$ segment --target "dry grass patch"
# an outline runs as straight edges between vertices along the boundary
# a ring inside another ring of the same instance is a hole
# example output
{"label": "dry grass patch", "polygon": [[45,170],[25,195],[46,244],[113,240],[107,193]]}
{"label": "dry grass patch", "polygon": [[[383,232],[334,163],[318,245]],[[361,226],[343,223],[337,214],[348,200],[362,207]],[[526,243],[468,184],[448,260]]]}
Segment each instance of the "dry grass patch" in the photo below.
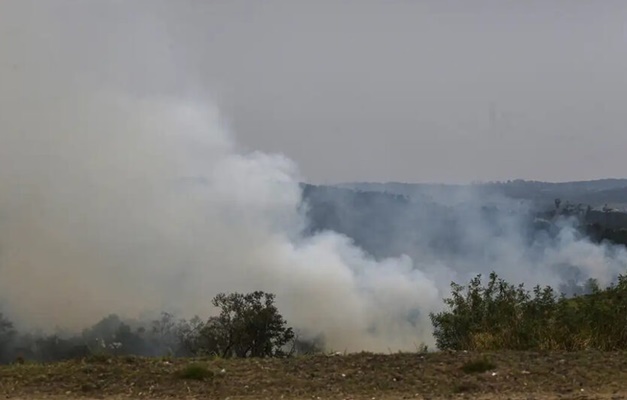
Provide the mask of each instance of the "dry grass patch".
{"label": "dry grass patch", "polygon": [[[423,398],[447,398],[465,396],[476,398],[512,398],[528,393],[530,397],[541,398],[548,393],[568,397],[595,396],[600,398],[603,393],[627,393],[627,352],[604,353],[600,352],[555,353],[551,352],[497,352],[487,353],[443,352],[426,354],[409,353],[384,355],[367,353],[332,356],[321,355],[282,359],[156,359],[117,357],[97,361],[89,359],[50,364],[9,365],[0,367],[0,396],[7,398],[117,398],[178,399],[183,398],[280,399],[310,399],[318,397],[326,399],[380,399]],[[480,373],[490,367],[490,363],[499,368],[492,373]],[[472,364],[470,374],[463,370]],[[488,364],[479,361],[489,360]]]}

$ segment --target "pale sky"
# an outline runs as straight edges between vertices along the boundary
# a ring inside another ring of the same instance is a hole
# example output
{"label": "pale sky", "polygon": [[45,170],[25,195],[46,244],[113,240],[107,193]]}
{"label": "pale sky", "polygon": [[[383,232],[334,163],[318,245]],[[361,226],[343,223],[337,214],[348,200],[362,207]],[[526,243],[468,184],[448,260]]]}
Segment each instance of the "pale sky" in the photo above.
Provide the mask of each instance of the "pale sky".
{"label": "pale sky", "polygon": [[627,0],[529,0],[299,1],[73,0],[0,0],[0,130],[20,128],[7,122],[12,114],[34,102],[53,101],[64,94],[64,87],[122,87],[140,95],[160,94],[214,99],[244,148],[284,153],[295,161],[308,181],[320,183],[355,181],[456,182],[521,178],[556,181],[627,177]]}

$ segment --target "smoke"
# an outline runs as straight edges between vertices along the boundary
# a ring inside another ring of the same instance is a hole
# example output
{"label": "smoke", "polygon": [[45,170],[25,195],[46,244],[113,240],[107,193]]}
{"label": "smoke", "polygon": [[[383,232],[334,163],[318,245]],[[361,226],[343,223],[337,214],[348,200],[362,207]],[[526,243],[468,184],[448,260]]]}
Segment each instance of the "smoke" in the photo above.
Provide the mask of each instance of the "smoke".
{"label": "smoke", "polygon": [[433,283],[404,258],[376,262],[341,235],[329,231],[309,238],[300,235],[306,224],[301,205],[300,178],[294,164],[281,155],[239,152],[214,107],[163,98],[132,98],[127,95],[104,92],[82,97],[81,104],[51,106],[48,115],[38,115],[36,126],[47,126],[43,131],[32,130],[24,120],[21,131],[4,130],[0,160],[0,206],[2,211],[0,269],[0,294],[16,322],[36,327],[78,329],[113,310],[132,317],[159,310],[176,310],[188,314],[207,315],[211,298],[220,291],[266,290],[277,294],[281,310],[292,325],[311,334],[323,333],[331,347],[353,350],[411,346],[430,330],[426,320],[416,329],[408,318],[413,311],[437,304],[440,294]]}
{"label": "smoke", "polygon": [[[448,231],[449,216],[440,219],[427,211],[409,211],[391,218],[393,250],[384,256],[370,255],[346,235],[329,229],[307,235],[309,203],[304,203],[300,183],[305,180],[294,163],[283,155],[246,151],[239,146],[213,102],[185,90],[165,89],[158,84],[187,71],[174,63],[161,63],[152,47],[136,47],[140,55],[118,54],[110,48],[99,55],[90,48],[91,55],[116,67],[106,74],[84,72],[98,63],[75,57],[78,53],[62,45],[67,38],[59,9],[54,9],[51,38],[24,38],[31,45],[39,40],[66,51],[49,64],[32,62],[35,52],[23,55],[24,47],[16,46],[7,53],[23,63],[1,83],[0,134],[0,298],[3,308],[18,325],[31,328],[77,330],[112,312],[134,319],[164,310],[191,316],[211,313],[210,300],[219,292],[265,290],[276,294],[279,308],[290,324],[311,338],[323,334],[329,348],[352,351],[366,350],[413,349],[419,342],[433,343],[428,312],[440,309],[451,279],[463,282],[476,273],[494,270],[515,282],[563,283],[564,264],[606,281],[625,267],[626,253],[576,237],[570,225],[563,226],[557,238],[527,242],[519,216],[497,218],[498,234],[478,211],[484,199],[473,193],[460,194],[460,199],[476,205],[453,216],[455,232]],[[140,18],[135,25],[126,21],[121,28],[131,26],[150,39],[152,26]],[[141,80],[141,87],[155,90],[123,89],[130,79],[123,71]],[[107,36],[100,25],[84,32],[100,39]],[[118,25],[104,26],[123,42]],[[455,242],[454,250],[433,243]],[[142,70],[153,71],[144,77]]]}
{"label": "smoke", "polygon": [[[109,91],[83,96],[81,103],[49,105],[49,114],[38,114],[35,125],[46,130],[36,131],[24,120],[21,131],[4,130],[0,161],[0,244],[0,291],[4,304],[18,323],[45,328],[81,329],[113,311],[134,318],[161,310],[172,310],[188,316],[210,313],[210,300],[217,292],[264,290],[278,294],[278,305],[290,323],[308,336],[324,335],[330,348],[353,350],[411,349],[422,341],[432,343],[428,312],[438,310],[451,280],[465,281],[474,274],[494,271],[516,282],[557,284],[564,281],[565,266],[573,266],[586,277],[596,277],[605,283],[625,266],[625,252],[578,238],[571,224],[562,225],[557,236],[526,241],[521,219],[525,213],[499,214],[491,220],[477,210],[486,199],[468,191],[458,200],[469,206],[454,205],[457,214],[422,225],[412,228],[393,220],[398,241],[405,235],[418,234],[406,248],[411,255],[372,258],[347,236],[328,230],[309,235],[302,234],[308,226],[297,167],[285,156],[239,150],[217,110],[210,105],[167,98],[137,98]],[[433,247],[428,240],[442,233],[450,248]],[[401,216],[409,220],[426,216],[407,210]]]}
{"label": "smoke", "polygon": [[[583,286],[588,278],[597,279],[601,285],[608,285],[627,270],[627,253],[624,247],[606,243],[594,244],[579,231],[577,218],[560,217],[551,222],[534,221],[538,213],[547,210],[531,202],[512,199],[480,187],[469,186],[432,190],[423,187],[418,194],[405,198],[382,194],[320,190],[311,190],[307,195],[316,206],[311,213],[312,219],[320,226],[330,228],[354,238],[356,243],[381,259],[396,254],[405,254],[413,260],[414,266],[431,276],[441,292],[446,293],[446,284],[452,280],[463,283],[480,274],[486,275],[494,271],[509,282],[523,283],[528,287],[536,285],[548,285],[569,291],[568,285]],[[334,204],[326,209],[323,204]],[[393,184],[382,187],[394,188]]]}

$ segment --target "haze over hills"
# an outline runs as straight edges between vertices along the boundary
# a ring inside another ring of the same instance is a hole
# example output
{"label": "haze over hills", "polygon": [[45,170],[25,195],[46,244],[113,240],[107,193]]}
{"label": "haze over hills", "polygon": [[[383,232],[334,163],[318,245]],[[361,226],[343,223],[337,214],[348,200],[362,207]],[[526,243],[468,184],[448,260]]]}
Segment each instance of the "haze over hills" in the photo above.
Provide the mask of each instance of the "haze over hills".
{"label": "haze over hills", "polygon": [[529,200],[542,207],[553,204],[556,198],[575,204],[582,203],[596,208],[600,208],[606,205],[618,209],[627,209],[627,179],[603,179],[587,181],[557,182],[527,181],[519,179],[505,182],[498,182],[476,183],[469,185],[439,184],[433,183],[410,183],[388,182],[384,183],[356,182],[344,183],[333,185],[334,187],[345,188],[361,191],[383,192],[408,196],[415,198],[422,198],[436,196],[449,196],[470,189],[482,194],[502,195],[511,199]]}
{"label": "haze over hills", "polygon": [[[405,254],[422,264],[418,268],[450,269],[463,280],[474,272],[504,271],[508,279],[524,282],[531,275],[543,276],[553,269],[559,278],[556,287],[567,281],[581,281],[583,276],[601,276],[613,269],[603,272],[595,269],[607,260],[622,260],[612,254],[619,248],[591,245],[605,238],[597,235],[609,229],[622,233],[627,225],[627,213],[615,210],[609,214],[610,208],[627,203],[627,179],[608,179],[597,181],[557,183],[518,181],[465,185],[382,183],[351,183],[325,186],[303,185],[303,197],[308,206],[309,234],[330,230],[347,236],[357,245],[378,259]],[[621,239],[611,241],[622,244]],[[601,258],[593,260],[596,254]]]}

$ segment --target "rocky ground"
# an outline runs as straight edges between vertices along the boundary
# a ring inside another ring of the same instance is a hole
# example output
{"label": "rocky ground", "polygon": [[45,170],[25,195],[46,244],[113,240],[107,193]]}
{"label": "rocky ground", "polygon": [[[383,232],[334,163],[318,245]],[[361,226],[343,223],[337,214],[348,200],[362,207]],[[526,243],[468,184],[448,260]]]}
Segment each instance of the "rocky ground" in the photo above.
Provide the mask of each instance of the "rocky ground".
{"label": "rocky ground", "polygon": [[26,363],[0,367],[0,397],[20,399],[124,399],[128,398],[165,399],[375,399],[383,400],[406,399],[482,398],[487,399],[627,399],[627,352],[587,352],[565,353],[511,352],[485,353],[445,352],[425,354],[410,353],[383,355],[367,354],[306,356],[288,359],[258,359],[236,360],[212,359],[147,359],[131,357],[100,357],[50,364]]}

